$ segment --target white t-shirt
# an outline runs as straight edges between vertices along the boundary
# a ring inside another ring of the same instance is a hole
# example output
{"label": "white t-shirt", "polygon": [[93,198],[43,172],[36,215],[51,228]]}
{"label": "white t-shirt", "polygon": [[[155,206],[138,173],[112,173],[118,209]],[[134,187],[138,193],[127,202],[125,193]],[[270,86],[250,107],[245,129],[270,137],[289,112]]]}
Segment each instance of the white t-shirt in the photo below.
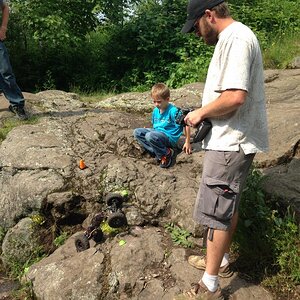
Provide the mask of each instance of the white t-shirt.
{"label": "white t-shirt", "polygon": [[253,32],[246,26],[239,22],[233,22],[221,32],[209,67],[203,95],[202,107],[219,97],[221,92],[230,89],[239,89],[247,91],[247,95],[246,100],[240,108],[232,114],[216,118],[210,118],[213,126],[210,132],[203,141],[203,148],[212,150],[223,151],[238,151],[240,146],[245,154],[254,153],[268,150],[268,134],[264,87],[264,81],[262,57],[258,41]]}

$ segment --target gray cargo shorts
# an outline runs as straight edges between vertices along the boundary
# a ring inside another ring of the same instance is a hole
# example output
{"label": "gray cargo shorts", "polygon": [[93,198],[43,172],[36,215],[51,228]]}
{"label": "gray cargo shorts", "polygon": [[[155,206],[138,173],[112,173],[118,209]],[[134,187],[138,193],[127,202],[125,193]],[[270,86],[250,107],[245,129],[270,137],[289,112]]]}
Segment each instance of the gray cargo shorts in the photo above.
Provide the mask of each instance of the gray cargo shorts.
{"label": "gray cargo shorts", "polygon": [[202,177],[195,204],[193,219],[198,223],[213,229],[222,230],[227,230],[230,228],[231,220],[234,214],[238,209],[241,195],[250,167],[254,158],[255,154],[251,154],[245,155],[241,147],[238,152],[224,151],[217,151],[207,150],[204,157]]}

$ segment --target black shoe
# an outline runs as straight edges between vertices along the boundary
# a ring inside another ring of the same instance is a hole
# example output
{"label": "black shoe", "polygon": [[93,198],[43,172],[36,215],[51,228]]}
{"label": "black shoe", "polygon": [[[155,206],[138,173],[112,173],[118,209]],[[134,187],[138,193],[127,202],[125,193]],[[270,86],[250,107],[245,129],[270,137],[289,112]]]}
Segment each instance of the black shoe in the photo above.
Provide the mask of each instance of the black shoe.
{"label": "black shoe", "polygon": [[168,168],[172,165],[173,161],[174,154],[174,150],[170,148],[168,148],[168,153],[166,155],[161,158],[160,167],[163,168]]}
{"label": "black shoe", "polygon": [[9,110],[13,113],[21,120],[27,120],[28,118],[28,116],[25,111],[24,106],[18,105],[10,105],[9,108]]}

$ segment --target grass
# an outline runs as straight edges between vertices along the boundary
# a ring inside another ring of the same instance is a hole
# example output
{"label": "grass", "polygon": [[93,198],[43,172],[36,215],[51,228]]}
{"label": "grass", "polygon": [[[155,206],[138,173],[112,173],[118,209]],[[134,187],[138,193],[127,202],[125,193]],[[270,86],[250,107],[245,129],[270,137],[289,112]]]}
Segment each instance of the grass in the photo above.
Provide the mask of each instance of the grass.
{"label": "grass", "polygon": [[299,33],[292,33],[290,34],[283,34],[280,38],[276,38],[271,42],[269,47],[263,52],[264,60],[264,67],[267,69],[282,69],[290,67],[291,61],[296,57],[300,55],[300,42]]}
{"label": "grass", "polygon": [[10,278],[21,280],[24,274],[28,272],[30,266],[38,262],[46,256],[44,252],[44,250],[42,246],[38,246],[31,250],[30,256],[25,260],[27,261],[22,261],[22,262],[16,259],[12,256],[7,256],[6,258],[7,264],[7,268],[6,272],[9,276]]}
{"label": "grass", "polygon": [[25,121],[23,121],[16,119],[11,119],[9,118],[4,120],[1,125],[0,132],[0,143],[4,140],[8,134],[13,128],[26,124],[34,124],[38,123],[39,120],[38,117],[32,116],[34,117],[32,117]]}
{"label": "grass", "polygon": [[57,247],[59,247],[63,245],[67,239],[68,239],[69,235],[67,232],[62,232],[59,236],[54,239],[53,244]]}
{"label": "grass", "polygon": [[[21,288],[17,290],[12,292],[12,296],[14,300],[30,300],[34,299],[34,297],[32,287],[32,283],[30,282],[26,282],[28,283],[22,284]],[[9,298],[7,299],[9,300]]]}
{"label": "grass", "polygon": [[80,95],[81,101],[85,102],[86,103],[96,103],[104,100],[108,98],[117,95],[114,93],[108,93],[104,91],[93,92],[87,93],[82,92],[78,90],[73,91]]}

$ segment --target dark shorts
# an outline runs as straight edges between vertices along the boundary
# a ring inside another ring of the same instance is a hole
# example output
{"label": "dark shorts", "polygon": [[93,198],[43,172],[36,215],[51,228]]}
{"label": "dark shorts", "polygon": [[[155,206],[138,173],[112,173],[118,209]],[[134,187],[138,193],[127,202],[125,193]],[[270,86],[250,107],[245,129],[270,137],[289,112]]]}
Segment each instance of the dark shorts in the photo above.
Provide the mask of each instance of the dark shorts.
{"label": "dark shorts", "polygon": [[196,222],[208,227],[220,230],[228,230],[230,226],[233,215],[238,210],[241,194],[251,165],[254,158],[255,154],[251,154],[245,155],[241,147],[239,152],[217,151],[207,150],[204,157],[202,177],[199,190],[197,196],[194,211],[194,219]]}

